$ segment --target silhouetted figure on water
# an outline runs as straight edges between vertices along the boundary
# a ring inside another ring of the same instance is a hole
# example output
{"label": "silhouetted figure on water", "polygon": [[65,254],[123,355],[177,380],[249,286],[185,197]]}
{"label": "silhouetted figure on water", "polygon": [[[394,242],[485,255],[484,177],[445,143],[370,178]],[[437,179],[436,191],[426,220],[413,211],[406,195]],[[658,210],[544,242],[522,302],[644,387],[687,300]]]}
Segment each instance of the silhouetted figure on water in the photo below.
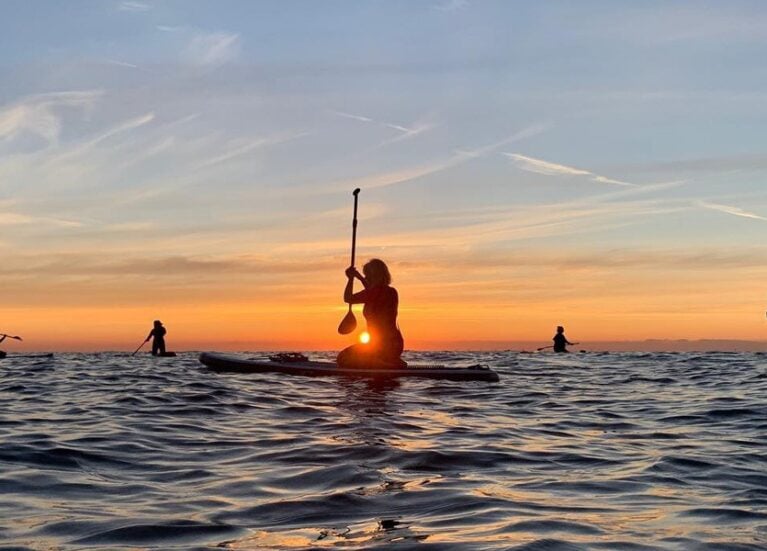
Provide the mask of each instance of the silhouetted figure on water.
{"label": "silhouetted figure on water", "polygon": [[[379,259],[372,259],[363,266],[363,275],[352,266],[345,271],[348,281],[344,291],[344,301],[349,304],[364,304],[363,311],[371,341],[350,346],[340,352],[337,358],[338,366],[358,368],[404,367],[408,366],[400,357],[404,348],[403,337],[397,325],[398,305],[398,293],[391,285],[391,276],[385,263]],[[360,279],[365,290],[353,294],[353,278]]]}
{"label": "silhouetted figure on water", "polygon": [[[0,343],[2,343],[7,338],[9,338],[20,341],[24,340],[22,338],[18,336],[14,336],[6,334],[0,334]],[[0,359],[2,359],[6,357],[7,353],[3,351],[0,351]]]}
{"label": "silhouetted figure on water", "polygon": [[579,343],[573,343],[568,341],[564,334],[564,326],[558,326],[556,335],[552,339],[554,343],[553,347],[553,351],[559,353],[565,353],[570,352],[566,349],[566,345],[575,345]]}
{"label": "silhouetted figure on water", "polygon": [[161,356],[166,355],[166,350],[164,338],[167,332],[160,320],[155,320],[153,329],[149,333],[144,342],[146,342],[153,338],[151,355],[155,356],[159,355]]}

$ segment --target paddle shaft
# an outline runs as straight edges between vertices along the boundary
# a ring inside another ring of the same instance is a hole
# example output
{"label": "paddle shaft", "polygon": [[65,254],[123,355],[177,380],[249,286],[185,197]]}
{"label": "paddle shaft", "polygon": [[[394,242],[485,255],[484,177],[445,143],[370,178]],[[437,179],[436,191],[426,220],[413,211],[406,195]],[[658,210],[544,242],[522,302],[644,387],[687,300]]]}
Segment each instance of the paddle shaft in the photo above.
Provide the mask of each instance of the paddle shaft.
{"label": "paddle shaft", "polygon": [[353,191],[354,201],[354,206],[352,228],[352,239],[351,256],[351,260],[350,267],[355,267],[356,241],[357,224],[358,196],[360,191],[359,187]]}
{"label": "paddle shaft", "polygon": [[[353,191],[354,201],[354,209],[352,225],[351,267],[353,268],[355,263],[356,245],[357,216],[359,187]],[[351,300],[348,306],[348,312],[339,325],[338,332],[345,335],[351,333],[356,327],[356,319],[353,314]],[[347,283],[347,290],[345,290],[345,297],[348,289],[349,293],[353,288],[353,282],[354,278],[352,276]]]}
{"label": "paddle shaft", "polygon": [[146,340],[132,353],[132,357],[133,356],[146,344],[147,340]]}
{"label": "paddle shaft", "polygon": [[[540,347],[542,348],[537,348],[536,351],[541,351],[549,348],[553,348],[553,345],[549,345],[551,346]],[[568,343],[572,346],[577,345],[580,343],[575,342],[577,343]]]}
{"label": "paddle shaft", "polygon": [[[353,267],[355,266],[356,245],[356,240],[357,226],[358,196],[360,192],[360,188],[356,188],[353,192],[354,200],[353,218],[352,225],[352,235],[351,258],[350,266]],[[352,306],[353,305],[349,304],[349,312],[353,311],[352,310]],[[353,279],[352,281],[352,287],[353,285]]]}

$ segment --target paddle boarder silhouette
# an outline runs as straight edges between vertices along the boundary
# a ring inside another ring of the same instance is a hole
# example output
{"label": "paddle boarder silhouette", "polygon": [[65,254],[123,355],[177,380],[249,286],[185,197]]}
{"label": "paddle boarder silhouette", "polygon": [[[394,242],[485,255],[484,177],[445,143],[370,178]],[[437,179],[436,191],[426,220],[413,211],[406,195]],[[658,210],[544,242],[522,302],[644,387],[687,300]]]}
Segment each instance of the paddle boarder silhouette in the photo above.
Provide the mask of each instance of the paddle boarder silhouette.
{"label": "paddle boarder silhouette", "polygon": [[[20,341],[24,340],[22,338],[18,336],[14,336],[6,334],[0,334],[0,343],[2,343],[7,338],[9,338]],[[7,357],[7,353],[3,351],[0,351],[0,359]]]}
{"label": "paddle boarder silhouette", "polygon": [[556,334],[552,339],[554,343],[553,348],[553,352],[563,353],[567,353],[566,345],[575,345],[579,343],[573,343],[568,341],[564,334],[564,326],[558,326]]}
{"label": "paddle boarder silhouette", "polygon": [[[349,304],[364,304],[363,312],[367,325],[367,330],[370,337],[369,342],[352,345],[341,351],[336,359],[339,367],[368,368],[381,368],[406,367],[407,365],[400,357],[404,348],[404,339],[397,325],[398,305],[398,294],[395,288],[391,287],[391,275],[385,263],[379,259],[372,259],[363,266],[363,274],[361,274],[351,265],[346,271],[347,282],[344,292],[344,301]],[[353,294],[353,282],[355,278],[362,282],[364,290]]]}
{"label": "paddle boarder silhouette", "polygon": [[146,342],[153,338],[152,346],[152,350],[151,354],[154,356],[161,355],[161,356],[166,354],[165,340],[164,339],[167,331],[160,320],[155,320],[153,323],[154,327],[149,333],[144,342]]}

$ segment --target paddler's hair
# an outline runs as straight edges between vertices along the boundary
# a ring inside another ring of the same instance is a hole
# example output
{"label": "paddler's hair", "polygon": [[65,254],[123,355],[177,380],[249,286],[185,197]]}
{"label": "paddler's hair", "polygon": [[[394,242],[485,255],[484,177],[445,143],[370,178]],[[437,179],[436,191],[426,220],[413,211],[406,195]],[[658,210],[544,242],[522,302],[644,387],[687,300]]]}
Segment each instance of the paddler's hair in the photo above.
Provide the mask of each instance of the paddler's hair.
{"label": "paddler's hair", "polygon": [[390,285],[392,280],[387,266],[382,260],[375,258],[367,262],[363,267],[363,273],[369,284],[376,285]]}

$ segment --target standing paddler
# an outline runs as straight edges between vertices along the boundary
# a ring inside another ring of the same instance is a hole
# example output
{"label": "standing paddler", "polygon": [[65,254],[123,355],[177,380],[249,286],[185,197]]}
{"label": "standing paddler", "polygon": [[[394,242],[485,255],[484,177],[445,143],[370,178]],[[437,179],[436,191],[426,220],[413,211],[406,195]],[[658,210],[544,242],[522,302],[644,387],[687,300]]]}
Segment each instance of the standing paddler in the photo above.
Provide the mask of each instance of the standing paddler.
{"label": "standing paddler", "polygon": [[155,320],[153,323],[153,328],[149,333],[144,342],[148,342],[152,338],[152,350],[151,354],[154,356],[162,356],[166,355],[166,347],[164,338],[167,332],[167,331],[160,320]]}

